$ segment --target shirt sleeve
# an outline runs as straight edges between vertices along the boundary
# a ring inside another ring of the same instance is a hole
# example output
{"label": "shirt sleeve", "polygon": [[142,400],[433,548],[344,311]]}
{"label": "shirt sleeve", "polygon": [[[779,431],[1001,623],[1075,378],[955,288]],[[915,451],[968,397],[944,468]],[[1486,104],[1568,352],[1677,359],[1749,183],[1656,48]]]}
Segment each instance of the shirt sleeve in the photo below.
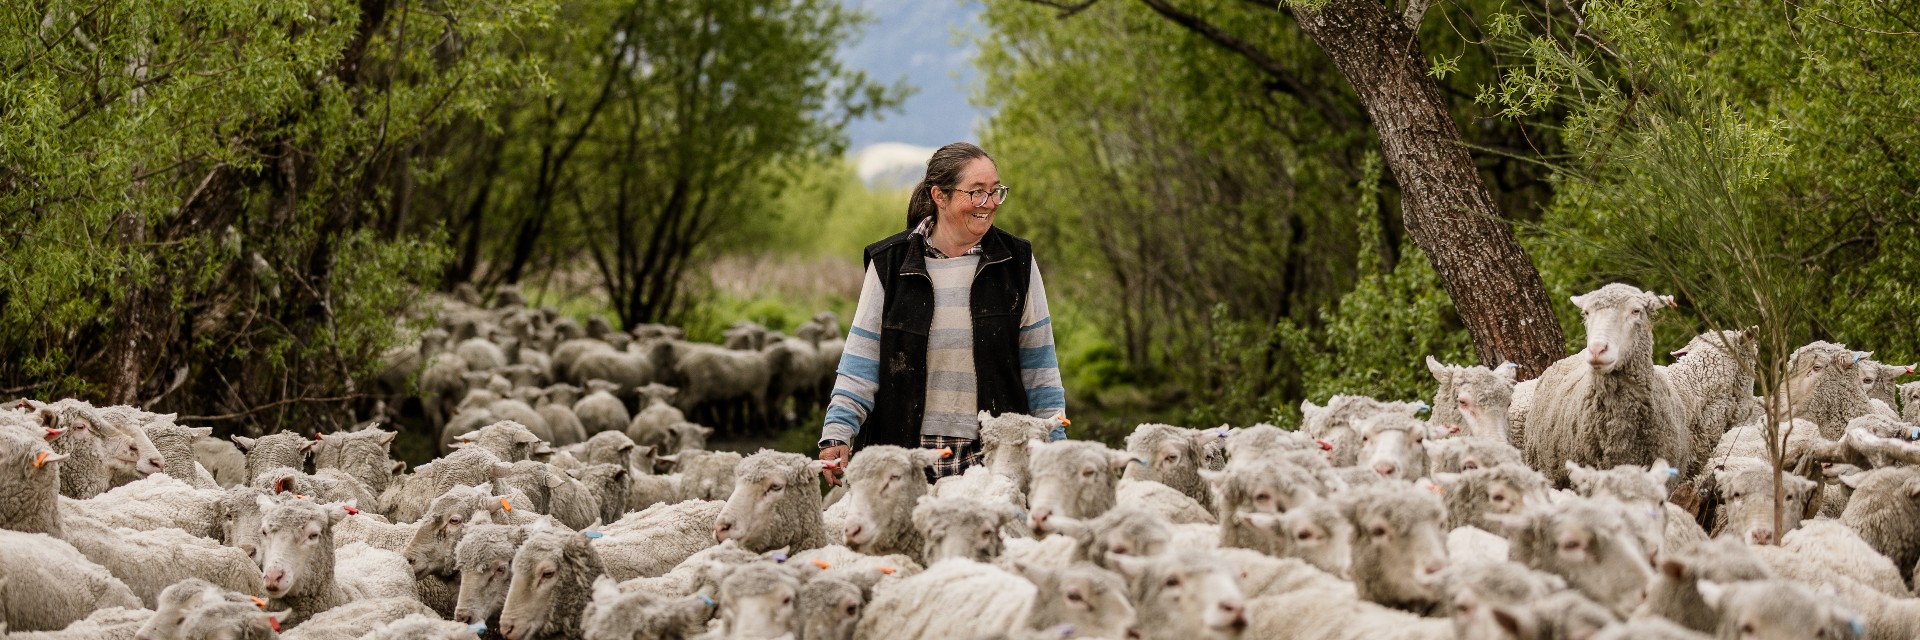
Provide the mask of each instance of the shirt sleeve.
{"label": "shirt sleeve", "polygon": [[[1031,416],[1042,418],[1057,418],[1065,415],[1065,395],[1059,367],[1043,280],[1036,259],[1031,266],[1029,290],[1019,332],[1020,356],[1023,386],[1026,392]],[[1055,429],[1050,435],[1051,440],[1065,439],[1065,426]]]}
{"label": "shirt sleeve", "polygon": [[885,292],[874,265],[868,264],[860,296],[838,368],[836,382],[828,404],[821,435],[821,441],[830,439],[851,442],[873,407],[878,385],[881,317],[885,306]]}

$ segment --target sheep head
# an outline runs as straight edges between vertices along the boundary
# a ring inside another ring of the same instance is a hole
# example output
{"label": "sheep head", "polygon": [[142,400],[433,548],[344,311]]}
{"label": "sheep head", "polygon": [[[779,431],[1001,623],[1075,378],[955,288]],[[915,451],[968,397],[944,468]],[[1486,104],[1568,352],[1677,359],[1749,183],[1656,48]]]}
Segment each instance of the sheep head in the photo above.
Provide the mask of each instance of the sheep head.
{"label": "sheep head", "polygon": [[1652,316],[1658,309],[1675,306],[1674,298],[1643,291],[1630,285],[1614,283],[1584,295],[1571,296],[1570,300],[1582,310],[1587,337],[1585,353],[1589,364],[1598,374],[1610,373],[1622,362],[1644,360],[1651,364],[1652,333],[1651,324]]}

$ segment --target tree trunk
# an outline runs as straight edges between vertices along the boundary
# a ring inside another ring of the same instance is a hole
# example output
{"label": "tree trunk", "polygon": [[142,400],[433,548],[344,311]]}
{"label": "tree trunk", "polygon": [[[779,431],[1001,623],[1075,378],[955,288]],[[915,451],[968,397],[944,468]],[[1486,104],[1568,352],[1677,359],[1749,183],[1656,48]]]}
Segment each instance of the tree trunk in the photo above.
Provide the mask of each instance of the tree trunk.
{"label": "tree trunk", "polygon": [[1408,234],[1428,255],[1472,337],[1480,360],[1489,366],[1506,360],[1517,363],[1521,380],[1533,378],[1565,354],[1562,334],[1539,274],[1503,219],[1465,146],[1440,90],[1428,73],[1416,36],[1403,20],[1375,0],[1329,0],[1317,9],[1294,9],[1301,29],[1328,54],[1356,91],[1376,127],[1388,165],[1402,190],[1403,220]]}

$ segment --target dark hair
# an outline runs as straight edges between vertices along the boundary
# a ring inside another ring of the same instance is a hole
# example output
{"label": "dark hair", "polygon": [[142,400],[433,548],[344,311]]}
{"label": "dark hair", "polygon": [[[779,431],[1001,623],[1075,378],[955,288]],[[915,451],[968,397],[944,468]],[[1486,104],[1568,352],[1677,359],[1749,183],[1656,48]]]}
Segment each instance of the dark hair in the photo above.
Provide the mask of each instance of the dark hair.
{"label": "dark hair", "polygon": [[926,218],[937,214],[937,208],[928,190],[929,185],[944,190],[951,190],[957,187],[961,172],[968,163],[977,158],[993,159],[984,150],[973,144],[965,142],[954,142],[940,148],[934,152],[928,162],[924,179],[914,190],[907,208],[906,229],[911,230]]}

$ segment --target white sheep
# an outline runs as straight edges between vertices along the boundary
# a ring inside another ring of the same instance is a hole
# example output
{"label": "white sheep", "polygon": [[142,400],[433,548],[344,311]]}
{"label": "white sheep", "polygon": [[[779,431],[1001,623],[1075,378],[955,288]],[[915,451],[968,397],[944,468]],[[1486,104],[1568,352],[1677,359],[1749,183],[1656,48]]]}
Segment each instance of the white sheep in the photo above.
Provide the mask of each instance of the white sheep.
{"label": "white sheep", "polygon": [[0,529],[0,566],[6,567],[5,575],[0,575],[0,617],[12,631],[59,630],[99,609],[111,607],[142,608],[141,601],[128,586],[64,541],[39,533],[26,533]]}
{"label": "white sheep", "polygon": [[417,600],[413,576],[402,555],[357,543],[334,549],[332,537],[333,526],[349,514],[342,508],[330,508],[306,499],[276,499],[263,496],[257,498],[261,512],[263,534],[260,543],[261,585],[273,608],[286,608],[292,611],[285,624],[295,625],[319,613],[353,601],[386,597],[403,597]]}
{"label": "white sheep", "polygon": [[1675,461],[1684,475],[1694,452],[1681,401],[1671,382],[1654,370],[1652,360],[1652,314],[1671,304],[1671,298],[1642,291],[1629,285],[1615,283],[1571,299],[1584,313],[1588,345],[1583,352],[1556,362],[1540,376],[1536,395],[1543,401],[1533,404],[1526,419],[1526,436],[1520,446],[1529,463],[1558,484],[1567,481],[1562,462],[1573,461],[1606,467],[1623,464],[1648,465],[1658,458]]}

